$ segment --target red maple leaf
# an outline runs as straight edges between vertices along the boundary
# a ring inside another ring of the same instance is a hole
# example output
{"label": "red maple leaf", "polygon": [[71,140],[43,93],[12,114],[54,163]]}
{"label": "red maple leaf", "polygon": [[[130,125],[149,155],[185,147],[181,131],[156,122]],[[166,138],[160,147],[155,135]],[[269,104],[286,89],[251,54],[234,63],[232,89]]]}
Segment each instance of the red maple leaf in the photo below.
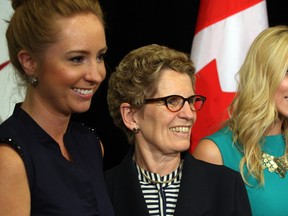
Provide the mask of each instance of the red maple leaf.
{"label": "red maple leaf", "polygon": [[191,139],[191,143],[190,152],[193,152],[198,143],[200,139],[217,131],[221,127],[221,123],[228,118],[227,108],[232,101],[235,94],[235,92],[223,92],[220,85],[218,75],[217,69],[216,60],[214,60],[209,63],[202,69],[196,74],[196,93],[201,95],[206,96],[206,101],[203,107],[197,114],[197,120],[192,129]]}

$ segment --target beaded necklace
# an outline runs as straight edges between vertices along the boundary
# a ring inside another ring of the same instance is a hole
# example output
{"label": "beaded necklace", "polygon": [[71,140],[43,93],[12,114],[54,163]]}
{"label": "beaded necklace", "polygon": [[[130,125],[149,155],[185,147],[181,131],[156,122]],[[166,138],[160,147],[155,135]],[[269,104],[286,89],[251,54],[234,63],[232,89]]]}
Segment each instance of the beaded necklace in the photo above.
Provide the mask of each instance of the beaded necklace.
{"label": "beaded necklace", "polygon": [[[284,178],[286,174],[288,169],[288,165],[287,161],[286,154],[280,157],[275,157],[266,153],[266,152],[261,151],[261,163],[262,169],[263,169],[267,168],[269,172],[275,172],[282,178]],[[284,140],[285,142],[285,138],[284,135],[282,135]]]}
{"label": "beaded necklace", "polygon": [[261,152],[261,163],[262,169],[263,169],[267,168],[269,172],[275,172],[282,178],[284,178],[288,169],[288,166],[287,161],[284,155],[280,157],[275,157],[264,152]]}

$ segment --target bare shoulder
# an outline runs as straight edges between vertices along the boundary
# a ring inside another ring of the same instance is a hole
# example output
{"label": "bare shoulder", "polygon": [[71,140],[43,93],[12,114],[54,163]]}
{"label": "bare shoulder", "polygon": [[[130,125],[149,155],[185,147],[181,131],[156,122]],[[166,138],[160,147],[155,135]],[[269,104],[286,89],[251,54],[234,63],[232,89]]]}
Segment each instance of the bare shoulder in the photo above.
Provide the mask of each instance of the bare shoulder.
{"label": "bare shoulder", "polygon": [[24,164],[19,154],[12,148],[9,145],[0,143],[0,192],[1,190],[0,197],[0,215],[13,215],[18,216],[23,215],[30,215],[30,195],[28,181]]}
{"label": "bare shoulder", "polygon": [[223,164],[221,153],[219,149],[215,143],[212,140],[208,139],[202,139],[198,144],[193,153],[192,154],[195,158],[211,163],[220,165],[224,165]]}

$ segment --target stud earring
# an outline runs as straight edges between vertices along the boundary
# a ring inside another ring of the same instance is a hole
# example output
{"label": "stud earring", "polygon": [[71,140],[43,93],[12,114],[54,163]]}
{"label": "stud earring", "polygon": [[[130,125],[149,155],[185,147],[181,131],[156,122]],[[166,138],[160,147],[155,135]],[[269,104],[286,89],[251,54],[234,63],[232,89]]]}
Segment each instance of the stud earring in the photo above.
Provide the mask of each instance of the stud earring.
{"label": "stud earring", "polygon": [[37,86],[39,82],[38,78],[32,76],[30,77],[29,78],[29,83],[32,85],[30,86],[36,87]]}
{"label": "stud earring", "polygon": [[137,134],[140,130],[140,128],[136,127],[135,126],[132,130],[134,134]]}

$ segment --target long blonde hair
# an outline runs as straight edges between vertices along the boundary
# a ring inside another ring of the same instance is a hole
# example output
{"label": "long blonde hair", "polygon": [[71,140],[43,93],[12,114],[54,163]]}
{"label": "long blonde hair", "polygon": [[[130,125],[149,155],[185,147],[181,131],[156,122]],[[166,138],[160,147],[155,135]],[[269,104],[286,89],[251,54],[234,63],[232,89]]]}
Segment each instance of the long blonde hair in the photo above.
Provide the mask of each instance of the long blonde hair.
{"label": "long blonde hair", "polygon": [[[268,130],[278,118],[278,113],[273,99],[276,91],[287,73],[288,63],[288,26],[274,26],[266,29],[256,38],[249,50],[245,60],[239,72],[239,81],[237,94],[229,109],[230,119],[228,124],[232,131],[234,143],[238,143],[239,147],[243,152],[243,157],[240,163],[240,172],[246,184],[248,184],[247,180],[248,176],[244,174],[244,167],[247,165],[248,173],[258,180],[259,185],[264,185],[264,179],[263,170],[260,163],[261,144]],[[287,135],[288,131],[287,126],[288,122],[285,117],[283,121],[282,129],[286,136],[286,147],[287,145]],[[286,152],[287,155],[287,147]]]}

